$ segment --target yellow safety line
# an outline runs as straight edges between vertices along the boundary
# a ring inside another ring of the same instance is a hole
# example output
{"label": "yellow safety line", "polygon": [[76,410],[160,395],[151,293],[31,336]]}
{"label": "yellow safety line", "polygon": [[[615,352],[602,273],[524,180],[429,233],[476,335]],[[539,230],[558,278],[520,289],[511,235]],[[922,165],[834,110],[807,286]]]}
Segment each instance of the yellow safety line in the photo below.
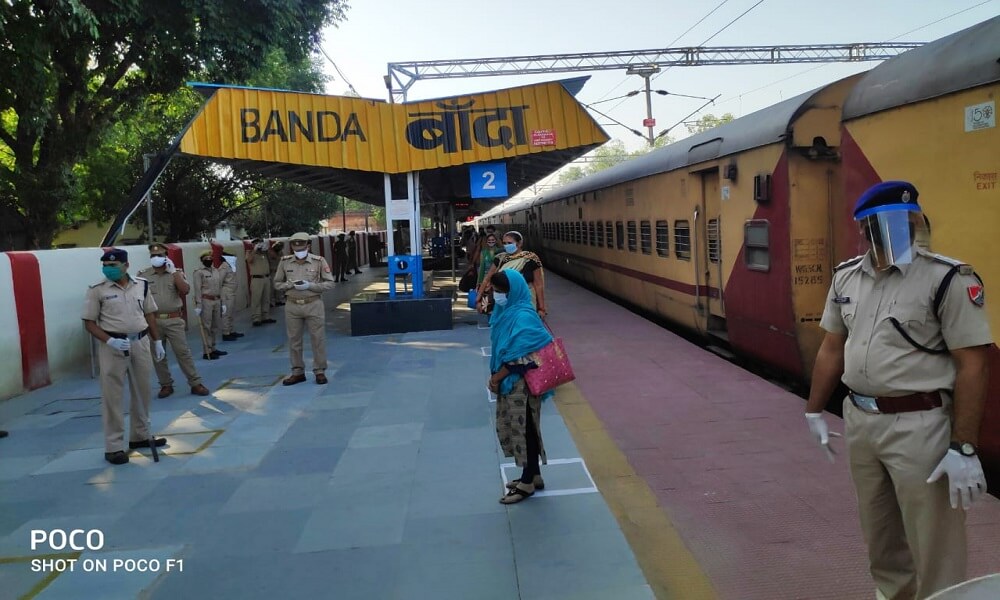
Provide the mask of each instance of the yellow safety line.
{"label": "yellow safety line", "polygon": [[633,551],[641,569],[658,599],[713,600],[718,597],[709,579],[678,533],[664,510],[658,504],[655,496],[644,480],[637,475],[575,384],[566,384],[557,389],[555,402],[592,476]]}
{"label": "yellow safety line", "polygon": [[[76,552],[64,553],[42,554],[30,556],[8,557],[0,557],[0,564],[9,564],[26,562],[30,562],[36,559],[77,559],[82,555],[82,551],[74,551]],[[19,600],[32,600],[52,582],[56,578],[63,572],[52,570],[25,594],[20,596]]]}
{"label": "yellow safety line", "polygon": [[[158,450],[161,455],[171,456],[194,455],[199,453],[211,445],[225,430],[223,429],[218,429],[214,430],[210,430],[164,434],[166,437],[174,437],[190,435],[199,435],[207,433],[213,434],[203,443],[199,447],[192,451],[184,452],[169,452],[165,450]],[[130,452],[130,456],[141,456],[145,457],[146,455],[136,449]]]}

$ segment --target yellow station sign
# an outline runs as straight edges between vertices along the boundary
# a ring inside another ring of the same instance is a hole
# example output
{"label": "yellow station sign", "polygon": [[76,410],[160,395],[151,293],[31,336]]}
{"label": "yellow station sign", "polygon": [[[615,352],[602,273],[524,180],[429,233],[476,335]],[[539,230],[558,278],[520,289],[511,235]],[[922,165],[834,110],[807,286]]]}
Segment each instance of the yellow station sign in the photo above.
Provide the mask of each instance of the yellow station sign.
{"label": "yellow station sign", "polygon": [[446,167],[600,144],[608,140],[608,136],[560,82],[550,82],[472,95],[397,104],[368,99],[221,86],[215,90],[181,139],[180,152],[207,158],[275,162],[362,171],[400,173]]}

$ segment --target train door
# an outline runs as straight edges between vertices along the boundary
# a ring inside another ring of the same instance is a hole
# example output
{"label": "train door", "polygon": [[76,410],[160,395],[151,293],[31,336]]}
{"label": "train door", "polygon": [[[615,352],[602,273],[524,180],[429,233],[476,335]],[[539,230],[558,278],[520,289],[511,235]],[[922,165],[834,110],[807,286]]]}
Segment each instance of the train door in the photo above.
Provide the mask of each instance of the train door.
{"label": "train door", "polygon": [[723,290],[725,286],[723,275],[721,216],[722,194],[718,169],[701,172],[702,192],[701,209],[694,225],[698,239],[696,248],[692,249],[697,253],[699,274],[697,274],[704,317],[704,330],[725,338],[725,310]]}

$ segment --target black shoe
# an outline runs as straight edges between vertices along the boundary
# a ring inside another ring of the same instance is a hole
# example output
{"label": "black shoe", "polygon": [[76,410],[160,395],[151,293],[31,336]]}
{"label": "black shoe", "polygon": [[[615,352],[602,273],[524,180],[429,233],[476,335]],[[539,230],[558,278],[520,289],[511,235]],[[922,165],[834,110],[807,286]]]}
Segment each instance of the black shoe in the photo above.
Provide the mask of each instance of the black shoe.
{"label": "black shoe", "polygon": [[228,354],[228,352],[215,350],[210,354],[214,360],[215,359],[216,359],[220,357],[220,356],[224,356]]}
{"label": "black shoe", "polygon": [[262,325],[262,322],[260,321],[256,321],[252,322],[252,324],[253,327],[257,327]]}
{"label": "black shoe", "polygon": [[104,455],[106,461],[112,464],[118,465],[128,463],[129,459],[124,451],[118,451],[116,452],[106,452]]}
{"label": "black shoe", "polygon": [[357,270],[355,270],[354,274],[361,274],[362,272],[363,271]]}
{"label": "black shoe", "polygon": [[[134,442],[129,442],[129,449],[146,448],[150,448],[150,442],[147,438],[147,440],[138,441]],[[166,438],[155,438],[154,441],[156,447],[163,447],[166,443]]]}
{"label": "black shoe", "polygon": [[230,334],[238,338],[244,337],[245,334],[244,334],[240,332],[235,332],[235,331]]}
{"label": "black shoe", "polygon": [[0,431],[0,439],[7,437],[8,437],[9,433],[7,431],[1,430]]}
{"label": "black shoe", "polygon": [[285,304],[285,302],[279,302],[274,305],[276,306],[284,306]]}
{"label": "black shoe", "polygon": [[273,324],[278,322],[274,319],[268,318],[269,319],[265,319],[260,323],[265,324]]}
{"label": "black shoe", "polygon": [[208,360],[215,360],[219,358],[218,354],[217,356],[214,352],[210,354],[203,354],[203,359]]}
{"label": "black shoe", "polygon": [[237,340],[240,336],[238,336],[235,334],[225,334],[221,337],[223,341],[233,341]]}

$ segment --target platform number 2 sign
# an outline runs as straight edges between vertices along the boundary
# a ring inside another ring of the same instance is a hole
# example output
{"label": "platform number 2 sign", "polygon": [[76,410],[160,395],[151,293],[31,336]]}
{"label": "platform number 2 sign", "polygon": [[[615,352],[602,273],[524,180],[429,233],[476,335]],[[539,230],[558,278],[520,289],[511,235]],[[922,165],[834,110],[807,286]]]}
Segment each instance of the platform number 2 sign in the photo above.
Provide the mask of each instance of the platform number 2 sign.
{"label": "platform number 2 sign", "polygon": [[508,193],[506,164],[502,162],[470,164],[470,192],[472,198],[508,198]]}

